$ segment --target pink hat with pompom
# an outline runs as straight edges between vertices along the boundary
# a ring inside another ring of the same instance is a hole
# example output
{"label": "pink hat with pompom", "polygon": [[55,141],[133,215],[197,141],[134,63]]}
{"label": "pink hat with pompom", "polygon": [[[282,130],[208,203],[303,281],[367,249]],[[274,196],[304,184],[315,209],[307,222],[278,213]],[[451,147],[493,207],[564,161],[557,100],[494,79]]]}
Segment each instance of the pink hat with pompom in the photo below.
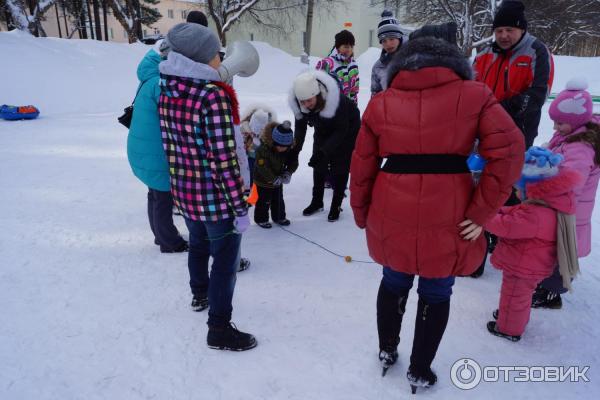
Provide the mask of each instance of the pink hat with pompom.
{"label": "pink hat with pompom", "polygon": [[593,113],[593,104],[591,95],[586,90],[588,86],[586,80],[582,78],[573,78],[567,84],[565,90],[559,93],[555,100],[551,104],[549,110],[550,118],[554,121],[560,123],[567,123],[571,126],[573,130],[577,129],[590,121]]}

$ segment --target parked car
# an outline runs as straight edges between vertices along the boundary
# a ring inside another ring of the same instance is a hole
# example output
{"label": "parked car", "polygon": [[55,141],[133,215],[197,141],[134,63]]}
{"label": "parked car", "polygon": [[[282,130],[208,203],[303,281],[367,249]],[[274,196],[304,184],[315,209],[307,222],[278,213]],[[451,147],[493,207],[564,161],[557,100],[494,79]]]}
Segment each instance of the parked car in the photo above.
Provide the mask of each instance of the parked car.
{"label": "parked car", "polygon": [[141,39],[141,42],[148,45],[152,45],[156,43],[158,41],[164,39],[164,35],[160,34],[154,34],[152,35],[148,35]]}

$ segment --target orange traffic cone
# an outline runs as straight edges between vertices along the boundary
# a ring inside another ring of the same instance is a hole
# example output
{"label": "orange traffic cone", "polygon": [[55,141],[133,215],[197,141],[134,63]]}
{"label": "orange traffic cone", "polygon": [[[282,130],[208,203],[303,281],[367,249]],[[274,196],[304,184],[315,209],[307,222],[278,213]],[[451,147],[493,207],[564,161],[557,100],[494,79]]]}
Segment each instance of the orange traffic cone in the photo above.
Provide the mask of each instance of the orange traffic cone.
{"label": "orange traffic cone", "polygon": [[253,205],[254,207],[258,199],[258,193],[257,189],[256,184],[253,184],[249,195],[246,201],[248,202],[246,203]]}

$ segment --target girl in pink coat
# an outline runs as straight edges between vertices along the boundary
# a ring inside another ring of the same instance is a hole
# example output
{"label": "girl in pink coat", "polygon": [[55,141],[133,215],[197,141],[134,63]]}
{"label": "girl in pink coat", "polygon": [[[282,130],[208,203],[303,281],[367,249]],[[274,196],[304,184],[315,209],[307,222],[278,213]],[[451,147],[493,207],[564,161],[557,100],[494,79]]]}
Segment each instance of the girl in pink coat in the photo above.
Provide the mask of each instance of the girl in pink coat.
{"label": "girl in pink coat", "polygon": [[519,340],[529,320],[531,299],[537,284],[552,273],[557,263],[557,212],[574,215],[576,202],[573,190],[581,179],[578,173],[570,169],[556,167],[563,157],[554,155],[546,149],[531,147],[526,154],[526,161],[521,182],[526,182],[522,191],[523,203],[515,206],[503,207],[497,215],[485,226],[486,230],[498,236],[499,241],[491,259],[492,264],[503,271],[503,276],[500,299],[500,308],[492,314],[496,320],[488,322],[487,327],[490,333],[515,341]]}
{"label": "girl in pink coat", "polygon": [[[591,251],[591,217],[595,202],[597,188],[600,177],[600,116],[593,114],[593,105],[591,95],[586,91],[587,83],[581,79],[573,79],[567,83],[566,89],[562,91],[552,103],[549,110],[549,114],[554,123],[555,132],[548,146],[551,151],[565,157],[562,166],[576,170],[582,175],[583,179],[580,184],[575,187],[574,192],[576,200],[576,226],[578,253],[578,257],[586,257]],[[537,288],[532,300],[532,307],[536,308],[540,307],[558,309],[562,307],[562,302],[560,294],[566,292],[559,274],[556,270],[552,276],[542,282]]]}

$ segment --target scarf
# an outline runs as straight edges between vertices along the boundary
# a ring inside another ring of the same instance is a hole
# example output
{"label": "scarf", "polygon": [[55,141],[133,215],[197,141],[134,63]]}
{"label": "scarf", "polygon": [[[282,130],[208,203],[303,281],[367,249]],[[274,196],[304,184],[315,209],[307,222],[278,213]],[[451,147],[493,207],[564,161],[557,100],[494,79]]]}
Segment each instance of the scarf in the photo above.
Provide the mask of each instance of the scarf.
{"label": "scarf", "polygon": [[[572,292],[571,282],[580,271],[579,266],[577,252],[576,227],[576,220],[575,215],[565,213],[555,210],[557,214],[557,257],[559,272],[563,281],[563,287]],[[551,208],[545,201],[537,199],[527,199],[524,203],[540,205],[544,207]]]}

